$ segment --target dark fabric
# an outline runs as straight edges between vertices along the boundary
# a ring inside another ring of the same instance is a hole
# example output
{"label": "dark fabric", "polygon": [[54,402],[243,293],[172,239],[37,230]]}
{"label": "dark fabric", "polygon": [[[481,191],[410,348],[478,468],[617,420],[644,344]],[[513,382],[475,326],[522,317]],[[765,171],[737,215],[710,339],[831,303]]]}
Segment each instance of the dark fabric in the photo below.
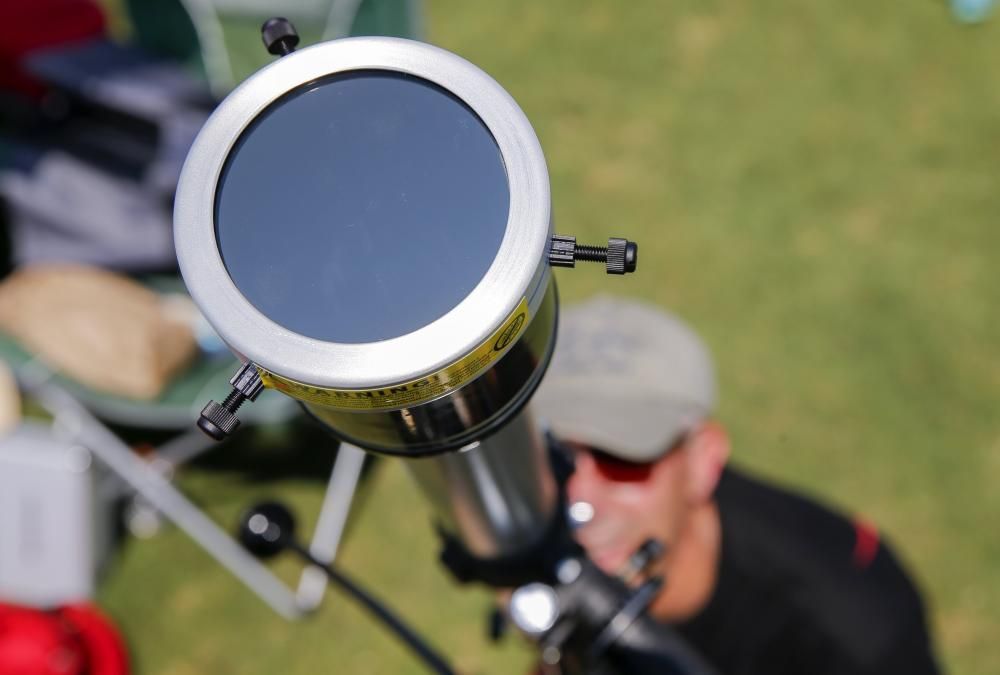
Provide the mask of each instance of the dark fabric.
{"label": "dark fabric", "polygon": [[716,492],[722,527],[722,548],[717,587],[708,605],[700,614],[676,628],[725,675],[925,675],[939,672],[933,657],[922,604],[918,592],[884,541],[880,541],[871,527],[853,522],[811,501],[768,485],[737,470],[726,469]]}

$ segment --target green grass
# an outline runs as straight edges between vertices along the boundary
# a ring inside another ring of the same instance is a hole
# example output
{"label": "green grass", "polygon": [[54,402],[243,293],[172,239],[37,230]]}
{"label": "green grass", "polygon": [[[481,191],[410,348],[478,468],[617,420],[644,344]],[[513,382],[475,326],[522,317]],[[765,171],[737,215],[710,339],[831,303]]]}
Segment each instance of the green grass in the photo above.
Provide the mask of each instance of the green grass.
{"label": "green grass", "polygon": [[[428,39],[479,64],[512,93],[536,128],[548,160],[558,230],[592,241],[617,233],[641,243],[640,272],[622,280],[585,268],[558,275],[563,298],[570,301],[604,290],[642,297],[678,310],[706,337],[718,360],[722,403],[719,416],[732,432],[737,461],[874,519],[887,531],[926,591],[943,660],[953,673],[989,675],[1000,658],[1000,540],[993,531],[1000,511],[1000,272],[1000,22],[967,28],[953,23],[943,2],[874,3],[694,1],[609,3],[433,0],[427,3]],[[291,625],[275,617],[179,533],[170,530],[153,540],[128,544],[99,598],[128,631],[142,674],[379,673],[420,672],[418,665],[367,618],[337,595],[309,621]],[[530,654],[514,637],[498,650],[482,638],[486,593],[455,588],[436,564],[428,513],[399,465],[388,461],[375,474],[343,549],[342,565],[385,595],[469,673],[525,672]],[[268,493],[291,499],[305,519],[316,512],[323,481],[278,480],[266,485],[247,483],[240,474],[193,467],[182,475],[180,485],[225,523],[254,495]],[[278,571],[292,579],[296,565],[282,560]]]}

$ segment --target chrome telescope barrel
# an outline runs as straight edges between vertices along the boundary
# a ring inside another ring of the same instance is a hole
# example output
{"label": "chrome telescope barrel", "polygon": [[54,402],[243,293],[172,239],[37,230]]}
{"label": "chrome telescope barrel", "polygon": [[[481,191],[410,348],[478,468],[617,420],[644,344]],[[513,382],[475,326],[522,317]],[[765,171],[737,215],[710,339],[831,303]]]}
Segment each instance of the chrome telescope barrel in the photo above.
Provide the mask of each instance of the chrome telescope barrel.
{"label": "chrome telescope barrel", "polygon": [[323,43],[291,53],[251,76],[220,104],[195,141],[182,171],[175,201],[175,241],[181,271],[193,299],[230,349],[255,367],[264,385],[297,399],[339,437],[368,450],[405,457],[445,524],[478,556],[505,555],[537,537],[555,512],[556,490],[546,462],[544,445],[525,407],[542,376],[554,346],[558,303],[548,261],[552,232],[548,174],[540,145],[527,119],[512,98],[484,72],[456,55],[426,44],[391,38],[353,38]]}

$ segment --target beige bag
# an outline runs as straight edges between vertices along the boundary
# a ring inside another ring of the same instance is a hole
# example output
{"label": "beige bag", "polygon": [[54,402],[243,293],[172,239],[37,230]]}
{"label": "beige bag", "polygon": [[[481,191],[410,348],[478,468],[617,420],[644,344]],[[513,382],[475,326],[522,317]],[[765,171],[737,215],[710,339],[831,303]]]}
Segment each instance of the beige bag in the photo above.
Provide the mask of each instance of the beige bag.
{"label": "beige bag", "polygon": [[0,438],[7,434],[19,423],[21,416],[20,396],[12,373],[4,362],[0,360]]}
{"label": "beige bag", "polygon": [[0,330],[12,336],[24,347],[55,369],[93,389],[128,397],[143,399],[156,398],[175,373],[189,363],[197,352],[192,330],[164,309],[164,304],[156,293],[123,276],[98,269],[75,265],[45,264],[20,268],[0,285]]}

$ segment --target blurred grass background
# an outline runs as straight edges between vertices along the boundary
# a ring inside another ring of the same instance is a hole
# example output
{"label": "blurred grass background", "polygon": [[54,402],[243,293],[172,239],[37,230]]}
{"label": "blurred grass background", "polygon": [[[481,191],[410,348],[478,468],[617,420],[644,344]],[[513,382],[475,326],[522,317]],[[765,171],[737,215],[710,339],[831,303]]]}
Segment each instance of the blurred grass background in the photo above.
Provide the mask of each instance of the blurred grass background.
{"label": "blurred grass background", "polygon": [[[588,268],[558,274],[562,298],[569,302],[604,290],[638,296],[675,309],[704,335],[717,357],[722,403],[719,416],[734,436],[735,461],[871,518],[888,533],[926,591],[941,654],[950,672],[988,675],[1000,659],[1000,539],[993,532],[1000,510],[1000,272],[1000,22],[971,27],[955,24],[944,2],[854,3],[700,0],[606,2],[498,0],[488,3],[428,0],[425,38],[478,64],[510,91],[534,125],[548,159],[557,229],[590,241],[621,234],[641,243],[640,272],[622,280]],[[121,622],[132,643],[138,672],[148,675],[288,673],[410,673],[421,668],[366,616],[335,592],[317,615],[296,625],[281,621],[178,532],[169,530],[151,540],[128,542],[107,578],[99,601]],[[468,673],[525,673],[532,655],[513,635],[499,648],[485,641],[486,592],[456,588],[435,562],[436,546],[425,506],[398,463],[386,460],[368,481],[342,548],[341,565],[384,595]],[[278,496],[291,502],[310,531],[326,475],[257,482],[241,471],[202,464],[184,470],[179,484],[221,522],[230,523],[255,496]],[[229,24],[230,42],[245,73],[266,60],[254,25]],[[276,565],[287,580],[296,578],[299,566],[288,559]],[[218,450],[231,467],[241,462],[236,445]]]}

